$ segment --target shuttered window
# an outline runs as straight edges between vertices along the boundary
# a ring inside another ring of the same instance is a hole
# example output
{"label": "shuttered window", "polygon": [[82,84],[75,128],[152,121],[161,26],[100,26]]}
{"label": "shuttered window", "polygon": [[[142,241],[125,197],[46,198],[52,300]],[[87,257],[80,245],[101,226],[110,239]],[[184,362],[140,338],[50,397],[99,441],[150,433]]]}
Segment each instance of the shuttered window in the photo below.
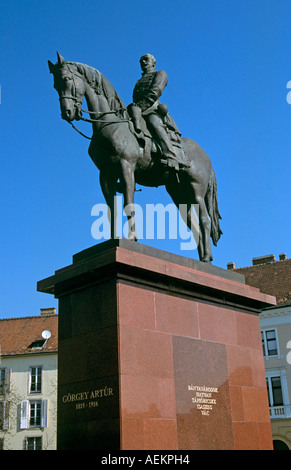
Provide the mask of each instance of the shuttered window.
{"label": "shuttered window", "polygon": [[9,429],[9,416],[10,404],[9,402],[5,400],[0,402],[0,428],[1,430],[5,430]]}
{"label": "shuttered window", "polygon": [[48,400],[35,400],[31,401],[27,400],[23,400],[21,403],[21,407],[20,426],[21,429],[27,429],[31,427],[40,427],[42,428],[47,427],[47,420]]}
{"label": "shuttered window", "polygon": [[3,395],[10,392],[11,376],[11,369],[7,368],[0,368],[0,394]]}

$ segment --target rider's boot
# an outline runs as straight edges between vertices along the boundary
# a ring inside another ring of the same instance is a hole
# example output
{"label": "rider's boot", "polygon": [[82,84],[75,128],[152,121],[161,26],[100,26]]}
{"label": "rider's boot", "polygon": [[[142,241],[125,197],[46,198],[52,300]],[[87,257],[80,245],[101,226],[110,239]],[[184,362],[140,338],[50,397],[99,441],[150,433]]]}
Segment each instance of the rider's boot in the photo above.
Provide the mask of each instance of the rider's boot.
{"label": "rider's boot", "polygon": [[142,115],[141,108],[133,104],[130,104],[128,107],[128,111],[132,119],[133,124],[136,132],[138,133],[136,134],[141,134],[142,132],[141,125]]}

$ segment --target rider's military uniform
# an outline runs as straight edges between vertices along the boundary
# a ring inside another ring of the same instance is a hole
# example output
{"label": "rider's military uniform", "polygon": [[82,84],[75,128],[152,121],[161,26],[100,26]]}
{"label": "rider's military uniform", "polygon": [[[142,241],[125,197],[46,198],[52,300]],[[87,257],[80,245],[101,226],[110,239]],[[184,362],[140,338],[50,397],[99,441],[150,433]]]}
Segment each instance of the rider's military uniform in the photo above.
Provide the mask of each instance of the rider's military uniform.
{"label": "rider's military uniform", "polygon": [[156,112],[164,118],[164,123],[167,125],[179,135],[181,134],[172,118],[168,115],[166,105],[162,105],[159,103],[159,99],[168,83],[168,78],[166,72],[162,70],[144,74],[137,82],[133,91],[133,103],[141,109],[144,116],[154,112]]}
{"label": "rider's military uniform", "polygon": [[[181,159],[182,148],[179,153],[177,146],[174,150],[172,143],[174,142],[180,147],[181,140],[180,138],[181,134],[174,121],[168,113],[168,109],[166,105],[160,103],[159,99],[163,92],[168,82],[168,78],[165,71],[162,70],[145,73],[137,82],[133,91],[133,103],[130,105],[129,110],[132,116],[135,127],[138,132],[140,131],[140,119],[141,115],[145,118],[146,122],[150,121],[149,117],[152,113],[158,115],[161,119],[155,122],[155,130],[160,144],[161,144],[163,155],[166,160],[161,160],[165,163],[178,169],[180,165],[185,166],[185,162]],[[181,157],[177,160],[177,153]]]}
{"label": "rider's military uniform", "polygon": [[148,114],[147,111],[156,109],[158,107],[159,101],[158,101],[164,90],[168,82],[167,74],[163,71],[152,71],[154,72],[144,73],[143,75],[137,82],[134,88],[133,93],[133,102],[141,108],[142,112]]}

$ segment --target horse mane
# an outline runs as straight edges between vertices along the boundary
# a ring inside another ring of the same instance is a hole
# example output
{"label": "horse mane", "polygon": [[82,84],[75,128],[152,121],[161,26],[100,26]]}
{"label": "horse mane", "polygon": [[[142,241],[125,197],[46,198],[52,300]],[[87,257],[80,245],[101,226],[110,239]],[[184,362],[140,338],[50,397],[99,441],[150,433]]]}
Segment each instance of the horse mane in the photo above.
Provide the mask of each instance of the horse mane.
{"label": "horse mane", "polygon": [[108,103],[110,110],[116,111],[116,115],[122,119],[128,119],[127,109],[125,105],[120,97],[112,85],[109,81],[101,72],[94,68],[88,65],[82,63],[74,62],[70,62],[66,61],[66,65],[73,66],[80,75],[82,75],[88,84],[98,95],[103,95],[106,99]]}

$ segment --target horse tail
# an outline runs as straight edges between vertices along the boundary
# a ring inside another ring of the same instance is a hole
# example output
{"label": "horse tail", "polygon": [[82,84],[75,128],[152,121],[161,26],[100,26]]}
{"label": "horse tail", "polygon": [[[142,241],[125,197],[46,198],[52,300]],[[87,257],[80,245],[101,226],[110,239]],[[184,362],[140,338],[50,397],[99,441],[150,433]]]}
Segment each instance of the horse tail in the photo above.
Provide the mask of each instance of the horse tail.
{"label": "horse tail", "polygon": [[211,229],[210,234],[214,245],[217,246],[217,243],[222,233],[220,226],[219,219],[221,219],[221,216],[219,212],[217,194],[217,182],[215,174],[213,168],[211,168],[211,171],[207,190],[205,200],[207,208],[211,221]]}

